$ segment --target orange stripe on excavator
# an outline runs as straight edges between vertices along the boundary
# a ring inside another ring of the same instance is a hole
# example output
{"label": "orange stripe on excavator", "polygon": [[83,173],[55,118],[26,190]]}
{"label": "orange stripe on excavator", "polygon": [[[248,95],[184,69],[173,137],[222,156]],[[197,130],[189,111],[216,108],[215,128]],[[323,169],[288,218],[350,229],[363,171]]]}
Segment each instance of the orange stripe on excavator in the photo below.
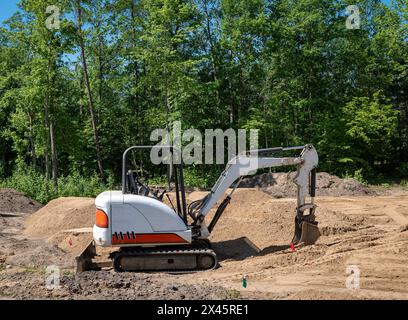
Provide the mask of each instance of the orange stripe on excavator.
{"label": "orange stripe on excavator", "polygon": [[134,239],[131,233],[129,238],[126,232],[121,234],[115,235],[117,234],[112,234],[112,244],[144,244],[167,243],[189,243],[184,239],[176,234],[171,233],[155,234],[135,234]]}

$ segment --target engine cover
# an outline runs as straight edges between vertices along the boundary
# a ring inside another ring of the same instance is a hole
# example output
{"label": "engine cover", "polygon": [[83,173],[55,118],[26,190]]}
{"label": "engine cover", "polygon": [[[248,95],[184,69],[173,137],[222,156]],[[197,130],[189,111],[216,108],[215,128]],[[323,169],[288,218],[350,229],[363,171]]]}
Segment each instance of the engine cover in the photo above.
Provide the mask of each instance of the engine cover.
{"label": "engine cover", "polygon": [[181,218],[177,214],[176,212],[158,200],[150,197],[130,194],[124,194],[120,191],[108,191],[100,194],[95,201],[96,208],[102,210],[107,214],[109,223],[108,228],[101,228],[95,225],[93,229],[93,236],[96,244],[100,246],[118,246],[122,247],[139,246],[183,245],[191,243],[191,231]]}

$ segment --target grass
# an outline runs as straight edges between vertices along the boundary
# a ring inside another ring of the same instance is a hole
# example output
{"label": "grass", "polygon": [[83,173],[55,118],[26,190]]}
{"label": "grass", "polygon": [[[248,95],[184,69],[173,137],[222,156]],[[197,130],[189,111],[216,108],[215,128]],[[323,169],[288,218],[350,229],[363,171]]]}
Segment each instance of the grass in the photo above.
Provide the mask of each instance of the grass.
{"label": "grass", "polygon": [[68,277],[73,276],[75,275],[75,271],[71,270],[65,270],[62,272],[62,276],[64,276]]}
{"label": "grass", "polygon": [[41,270],[39,268],[33,267],[25,267],[24,272],[27,273],[41,273]]}
{"label": "grass", "polygon": [[13,295],[12,293],[8,293],[4,292],[0,287],[0,297],[8,298],[13,296]]}
{"label": "grass", "polygon": [[107,183],[101,183],[99,177],[95,175],[90,177],[83,177],[78,172],[74,172],[67,176],[60,177],[58,181],[58,187],[55,187],[52,181],[47,181],[45,176],[35,171],[29,167],[19,167],[11,177],[0,181],[0,188],[10,188],[24,193],[33,199],[43,204],[47,203],[51,200],[61,197],[75,196],[80,197],[95,197],[103,191],[115,188],[113,180],[109,177]]}
{"label": "grass", "polygon": [[[10,188],[24,193],[31,198],[43,204],[47,203],[51,200],[61,197],[66,197],[70,196],[79,197],[95,197],[100,193],[106,190],[111,190],[120,189],[113,179],[112,175],[109,175],[106,183],[102,183],[97,175],[86,177],[75,171],[66,176],[60,177],[58,181],[58,187],[55,187],[52,181],[47,181],[44,175],[23,164],[17,167],[12,176],[6,179],[0,180],[0,188]],[[365,185],[375,185],[389,188],[398,185],[404,188],[408,188],[408,179],[406,175],[400,174],[398,178],[387,177],[381,174],[372,174],[367,177],[364,175],[362,170],[357,170],[352,174],[347,174],[342,178],[353,178]],[[201,167],[191,167],[185,168],[184,177],[186,187],[197,187],[207,189],[212,187],[218,177],[219,172],[213,168],[212,170],[203,171]],[[150,179],[149,184],[166,186],[166,181],[163,176],[162,178]]]}
{"label": "grass", "polygon": [[404,178],[395,177],[393,178],[388,178],[381,176],[377,176],[379,177],[375,177],[368,179],[367,184],[369,185],[380,186],[385,188],[400,187],[405,189],[408,188],[408,179]]}
{"label": "grass", "polygon": [[408,179],[404,180],[402,180],[400,184],[402,187],[407,188],[408,188]]}
{"label": "grass", "polygon": [[232,299],[232,300],[240,298],[241,294],[238,290],[233,289],[231,290],[227,290],[227,297],[228,299]]}

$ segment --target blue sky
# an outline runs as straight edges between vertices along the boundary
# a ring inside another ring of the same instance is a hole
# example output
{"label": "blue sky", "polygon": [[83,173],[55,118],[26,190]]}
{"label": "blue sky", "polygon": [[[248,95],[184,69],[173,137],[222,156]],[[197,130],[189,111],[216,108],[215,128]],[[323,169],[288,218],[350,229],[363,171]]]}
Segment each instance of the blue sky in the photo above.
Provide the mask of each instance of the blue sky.
{"label": "blue sky", "polygon": [[18,8],[17,7],[18,0],[0,0],[0,20],[1,22],[5,20],[10,17],[13,13],[17,11]]}
{"label": "blue sky", "polygon": [[[0,22],[1,22],[5,20],[11,16],[12,14],[18,10],[17,5],[17,3],[20,1],[18,0],[0,0]],[[390,0],[383,0],[383,2],[389,4],[390,2]]]}

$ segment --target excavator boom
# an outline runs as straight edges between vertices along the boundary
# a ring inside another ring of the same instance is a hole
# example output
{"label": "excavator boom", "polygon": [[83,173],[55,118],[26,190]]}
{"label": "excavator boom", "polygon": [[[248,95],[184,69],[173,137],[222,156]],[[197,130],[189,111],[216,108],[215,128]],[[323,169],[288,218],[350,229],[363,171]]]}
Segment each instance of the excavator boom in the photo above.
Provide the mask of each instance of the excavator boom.
{"label": "excavator boom", "polygon": [[[254,173],[259,169],[278,167],[293,166],[297,166],[297,173],[293,181],[297,186],[297,202],[295,228],[295,234],[292,242],[296,244],[300,243],[311,244],[315,242],[320,235],[317,228],[314,214],[316,207],[314,203],[316,180],[316,170],[318,163],[318,155],[316,150],[313,145],[309,144],[305,146],[285,148],[275,148],[249,151],[239,155],[231,160],[208,195],[201,200],[190,206],[190,215],[194,219],[196,226],[200,226],[200,238],[208,238],[212,231],[216,223],[229,202],[233,193],[238,186],[242,177],[250,175]],[[209,227],[206,226],[205,221],[206,216],[217,202],[222,199],[225,193],[235,182],[234,188],[221,205]],[[294,150],[302,150],[301,154],[297,157],[267,157],[262,155],[270,153],[274,154],[278,152],[292,151]],[[306,203],[307,196],[310,196],[310,202]],[[308,210],[309,214],[305,214]]]}

